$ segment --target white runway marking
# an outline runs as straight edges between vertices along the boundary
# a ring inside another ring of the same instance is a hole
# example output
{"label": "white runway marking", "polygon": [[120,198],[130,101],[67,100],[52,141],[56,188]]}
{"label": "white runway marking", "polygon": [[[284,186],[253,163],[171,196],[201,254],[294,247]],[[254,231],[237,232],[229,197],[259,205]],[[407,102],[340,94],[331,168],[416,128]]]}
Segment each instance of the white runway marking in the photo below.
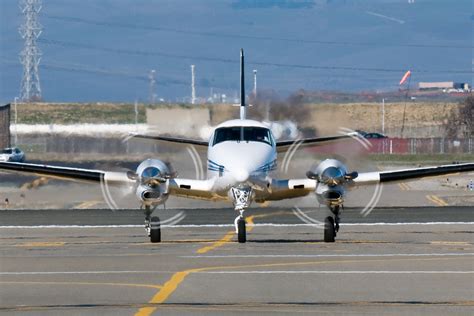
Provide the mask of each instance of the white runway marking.
{"label": "white runway marking", "polygon": [[174,273],[177,271],[140,271],[126,270],[124,271],[27,271],[5,272],[0,272],[0,275],[64,275],[85,274],[165,274]]}
{"label": "white runway marking", "polygon": [[282,271],[271,271],[267,270],[263,271],[256,270],[258,271],[199,271],[195,273],[206,274],[329,274],[333,275],[342,274],[474,274],[474,271],[410,271],[389,271],[391,270],[383,271],[363,271],[365,270],[357,271],[311,271],[313,270],[303,271],[286,270]]}
{"label": "white runway marking", "polygon": [[[268,270],[258,270],[254,271],[197,271],[193,273],[218,274],[334,274],[410,274],[474,274],[474,271],[452,271],[454,270],[447,271],[439,270],[441,271],[432,270],[434,271],[416,270],[407,271],[401,270],[397,271],[383,270],[365,270],[351,271],[329,270],[274,270],[276,271]],[[0,272],[0,275],[4,276],[13,275],[66,275],[109,274],[167,274],[176,272],[174,271],[142,271],[126,270],[124,271],[27,271],[5,272]]]}
{"label": "white runway marking", "polygon": [[181,256],[181,258],[308,258],[331,257],[415,257],[438,256],[474,256],[474,253],[423,253],[419,254],[407,253],[394,253],[390,254],[329,254],[307,255],[256,255],[197,255]]}
{"label": "white runway marking", "polygon": [[380,14],[381,13],[378,13],[370,11],[366,11],[367,14],[371,15],[385,19],[390,20],[396,22],[400,24],[404,24],[405,22],[405,21],[395,18]]}
{"label": "white runway marking", "polygon": [[[0,229],[34,229],[57,228],[129,228],[143,228],[143,225],[34,225],[30,226],[24,225],[6,225],[4,226],[0,226]],[[406,226],[414,225],[416,226],[437,225],[474,225],[474,222],[416,222],[394,223],[379,222],[377,223],[350,223],[340,224],[341,227],[348,226]],[[234,224],[189,224],[187,225],[162,225],[162,227],[171,228],[217,228],[234,227]],[[247,226],[264,227],[309,227],[320,226],[315,224],[289,224],[267,223],[258,223],[260,224],[249,225]]]}

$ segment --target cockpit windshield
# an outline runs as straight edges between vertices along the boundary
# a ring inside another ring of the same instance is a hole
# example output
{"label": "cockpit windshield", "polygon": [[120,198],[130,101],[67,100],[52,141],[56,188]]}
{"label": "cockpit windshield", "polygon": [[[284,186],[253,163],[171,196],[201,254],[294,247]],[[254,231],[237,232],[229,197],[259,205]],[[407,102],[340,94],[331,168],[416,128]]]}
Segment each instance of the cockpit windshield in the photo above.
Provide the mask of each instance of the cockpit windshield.
{"label": "cockpit windshield", "polygon": [[213,145],[223,142],[228,141],[234,141],[241,142],[239,141],[252,142],[261,142],[266,143],[271,146],[273,145],[273,142],[270,130],[266,128],[258,127],[244,126],[246,127],[239,126],[234,127],[224,127],[216,129],[214,136]]}

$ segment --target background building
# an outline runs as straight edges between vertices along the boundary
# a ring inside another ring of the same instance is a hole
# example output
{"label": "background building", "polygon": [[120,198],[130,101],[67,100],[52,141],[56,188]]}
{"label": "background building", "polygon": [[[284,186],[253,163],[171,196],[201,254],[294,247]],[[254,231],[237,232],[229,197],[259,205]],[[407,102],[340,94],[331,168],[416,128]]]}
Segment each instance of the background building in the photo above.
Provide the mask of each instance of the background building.
{"label": "background building", "polygon": [[455,92],[452,90],[456,90],[458,92],[469,92],[470,88],[468,83],[461,83],[449,81],[450,82],[419,82],[419,90],[429,90],[436,91],[440,90],[446,92]]}

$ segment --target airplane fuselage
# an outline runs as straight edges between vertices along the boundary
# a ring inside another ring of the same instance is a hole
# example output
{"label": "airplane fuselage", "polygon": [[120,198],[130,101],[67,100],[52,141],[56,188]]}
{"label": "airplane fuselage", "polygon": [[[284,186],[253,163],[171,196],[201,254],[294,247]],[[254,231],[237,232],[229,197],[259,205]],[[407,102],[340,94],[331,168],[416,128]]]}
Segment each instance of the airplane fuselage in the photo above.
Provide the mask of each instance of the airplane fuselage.
{"label": "airplane fuselage", "polygon": [[218,125],[210,138],[207,159],[207,179],[215,179],[213,191],[222,197],[227,196],[230,188],[240,186],[249,186],[260,196],[266,194],[271,183],[271,177],[277,166],[277,154],[275,141],[271,132],[265,125],[260,122],[251,120],[231,120]]}

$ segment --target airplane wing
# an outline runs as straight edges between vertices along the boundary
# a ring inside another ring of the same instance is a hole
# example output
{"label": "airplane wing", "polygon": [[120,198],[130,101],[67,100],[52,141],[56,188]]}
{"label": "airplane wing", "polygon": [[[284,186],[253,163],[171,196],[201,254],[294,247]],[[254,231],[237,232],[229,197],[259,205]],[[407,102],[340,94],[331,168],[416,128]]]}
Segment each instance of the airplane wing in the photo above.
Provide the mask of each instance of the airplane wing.
{"label": "airplane wing", "polygon": [[207,180],[199,180],[187,179],[175,178],[170,180],[168,189],[171,196],[176,196],[209,201],[226,200],[211,191],[216,178],[212,178]]}
{"label": "airplane wing", "polygon": [[130,134],[130,138],[135,138],[148,140],[161,141],[176,144],[182,144],[193,145],[206,148],[208,147],[208,143],[207,141],[192,139],[176,137],[164,136],[158,136],[139,134]]}
{"label": "airplane wing", "polygon": [[[310,138],[306,138],[298,140],[278,141],[276,144],[277,152],[283,152],[287,150],[295,143],[300,143],[299,147],[303,147],[316,146],[338,140],[352,138],[357,137],[358,133],[349,133],[351,134],[324,137]],[[207,141],[186,138],[166,136],[158,136],[139,134],[130,134],[130,138],[135,138],[148,140],[161,141],[176,144],[181,144],[194,145],[203,148],[208,148],[209,144]]]}
{"label": "airplane wing", "polygon": [[111,172],[99,170],[89,169],[75,168],[46,165],[26,163],[4,162],[0,162],[0,170],[4,170],[13,171],[26,174],[30,174],[52,178],[75,181],[90,182],[98,182],[105,181],[109,184],[114,183],[134,183],[134,181],[129,179],[126,172]]}
{"label": "airplane wing", "polygon": [[451,174],[461,172],[465,172],[474,171],[474,163],[464,163],[460,164],[454,164],[431,167],[426,167],[389,171],[369,172],[361,173],[353,180],[354,184],[359,185],[403,181]]}
{"label": "airplane wing", "polygon": [[299,148],[304,147],[316,146],[323,145],[330,142],[345,139],[353,138],[358,137],[358,133],[348,133],[350,134],[342,135],[332,136],[312,138],[308,138],[284,141],[277,141],[276,146],[278,152],[283,152],[288,150],[292,145],[296,143],[300,143]]}
{"label": "airplane wing", "polygon": [[[136,184],[135,180],[127,175],[127,172],[114,172],[91,169],[65,167],[26,163],[0,162],[0,171],[3,170],[16,172],[26,174],[42,176],[55,179],[92,183],[99,183],[103,180],[107,185],[126,184]],[[168,188],[171,195],[204,200],[219,200],[220,198],[215,194],[211,190],[215,180],[214,179],[204,180],[199,180],[174,178],[169,180]]]}
{"label": "airplane wing", "polygon": [[316,189],[316,180],[307,179],[273,179],[271,186],[272,189],[269,196],[265,199],[269,201],[274,200],[272,201],[301,197],[305,196],[312,192]]}

